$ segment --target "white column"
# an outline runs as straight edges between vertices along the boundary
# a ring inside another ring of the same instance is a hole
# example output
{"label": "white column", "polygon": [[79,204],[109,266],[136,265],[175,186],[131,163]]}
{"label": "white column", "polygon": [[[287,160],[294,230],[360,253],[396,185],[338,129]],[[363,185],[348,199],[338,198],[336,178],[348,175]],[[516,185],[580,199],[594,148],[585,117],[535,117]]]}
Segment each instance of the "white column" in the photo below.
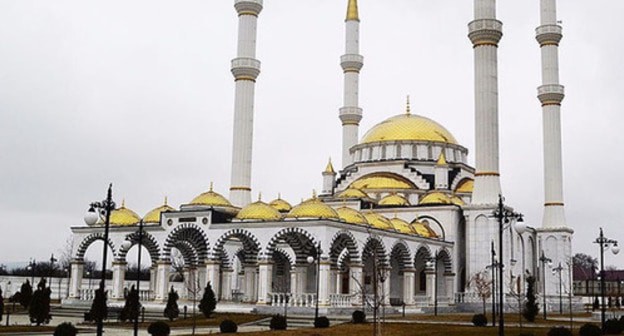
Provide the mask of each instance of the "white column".
{"label": "white column", "polygon": [[475,126],[476,145],[475,156],[476,167],[474,187],[472,198],[472,204],[496,204],[498,196],[501,192],[499,166],[498,101],[498,82],[497,53],[498,43],[502,37],[502,23],[496,19],[496,5],[495,0],[475,0],[475,20],[469,23],[469,37],[474,46],[475,64]]}
{"label": "white column", "polygon": [[344,105],[340,110],[339,117],[342,123],[343,129],[342,167],[344,168],[352,163],[352,159],[349,149],[358,143],[359,131],[359,123],[362,118],[362,110],[359,106],[359,75],[363,65],[363,58],[359,53],[359,15],[357,5],[357,0],[349,0],[346,20],[346,30],[345,28],[346,42],[345,53],[341,58],[341,64],[344,74]]}
{"label": "white column", "polygon": [[259,265],[258,284],[258,295],[257,300],[258,304],[264,304],[268,303],[268,294],[272,289],[272,283],[273,267],[273,263],[267,260],[262,260]]}
{"label": "white column", "polygon": [[403,270],[403,302],[407,305],[413,305],[414,303],[415,276],[415,269],[411,268],[407,268]]}
{"label": "white column", "polygon": [[81,283],[82,283],[84,268],[84,261],[80,260],[71,260],[71,275],[69,299],[79,299],[80,295]]}
{"label": "white column", "polygon": [[544,187],[545,199],[542,226],[546,228],[567,228],[564,210],[562,172],[561,115],[561,104],[565,96],[564,88],[559,82],[559,70],[558,47],[562,37],[562,27],[557,23],[556,6],[556,0],[541,0],[540,10],[541,14],[541,24],[536,30],[536,38],[541,47],[542,69],[542,84],[538,89],[538,97],[542,105],[543,114],[544,168]]}
{"label": "white column", "polygon": [[259,14],[262,10],[263,0],[235,0],[235,7],[239,17],[238,47],[237,58],[233,59],[231,70],[236,82],[234,117],[233,145],[230,194],[230,200],[235,206],[243,207],[251,202],[251,173],[253,130],[253,122],[255,87],[256,80],[260,73],[260,62],[255,58],[256,52],[257,20]]}
{"label": "white column", "polygon": [[297,293],[306,293],[307,291],[307,274],[308,266],[296,266],[296,270],[297,278],[296,282],[297,286]]}
{"label": "white column", "polygon": [[330,292],[331,275],[330,267],[331,269],[331,263],[323,257],[320,262],[320,270],[318,279],[319,283],[318,282],[319,288],[319,306],[329,306],[330,304],[329,296]]}
{"label": "white column", "polygon": [[294,293],[298,293],[298,283],[297,268],[293,266],[292,268],[291,266],[290,277],[290,292],[294,294]]}
{"label": "white column", "polygon": [[444,273],[445,289],[446,295],[448,300],[448,304],[453,304],[454,302],[455,290],[455,274],[453,273]]}
{"label": "white column", "polygon": [[387,268],[382,270],[384,272],[385,276],[385,280],[382,284],[383,296],[383,302],[381,302],[385,305],[389,305],[390,303],[391,289],[391,268]]}
{"label": "white column", "polygon": [[234,272],[231,268],[227,268],[223,270],[222,275],[222,286],[221,299],[227,301],[231,301],[232,299],[232,277]]}
{"label": "white column", "polygon": [[155,301],[166,302],[168,296],[169,284],[169,272],[171,264],[168,260],[159,260],[157,263],[157,286],[155,296]]}
{"label": "white column", "polygon": [[255,296],[255,279],[256,269],[255,265],[246,265],[244,268],[244,295],[246,299],[246,302],[255,302],[256,297]]}
{"label": "white column", "polygon": [[112,287],[113,285],[112,296],[112,300],[124,300],[124,292],[125,274],[127,266],[127,263],[123,261],[114,261],[112,264],[113,276]]}
{"label": "white column", "polygon": [[428,305],[434,305],[435,303],[435,297],[436,293],[435,291],[436,287],[435,283],[436,279],[436,273],[435,269],[431,268],[427,268],[425,272],[426,274],[426,291],[427,301]]}
{"label": "white column", "polygon": [[197,267],[195,271],[196,275],[195,281],[196,285],[197,283],[199,284],[199,288],[202,290],[205,288],[208,281],[207,277],[206,266],[202,263],[200,263]]}
{"label": "white column", "polygon": [[149,289],[151,293],[152,297],[155,291],[156,285],[156,277],[157,271],[155,267],[150,267],[149,272],[150,272],[150,276]]}
{"label": "white column", "polygon": [[354,296],[352,302],[356,305],[360,305],[362,302],[362,295],[364,283],[363,274],[363,265],[360,263],[354,263],[349,264],[349,270],[350,274],[349,281],[349,286],[350,294]]}
{"label": "white column", "polygon": [[209,281],[214,292],[217,300],[221,297],[220,288],[220,265],[218,261],[211,260],[207,261],[205,270],[206,274],[206,285]]}

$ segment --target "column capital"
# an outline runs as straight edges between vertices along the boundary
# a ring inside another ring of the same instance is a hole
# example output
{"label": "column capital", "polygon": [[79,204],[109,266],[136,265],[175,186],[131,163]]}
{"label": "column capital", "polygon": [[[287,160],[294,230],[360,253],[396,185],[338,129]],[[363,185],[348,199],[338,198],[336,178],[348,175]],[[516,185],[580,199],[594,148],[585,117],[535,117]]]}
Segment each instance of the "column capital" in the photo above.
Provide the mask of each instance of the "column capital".
{"label": "column capital", "polygon": [[543,25],[536,28],[536,39],[542,48],[543,46],[551,45],[558,46],[563,37],[562,32],[562,27],[558,25]]}
{"label": "column capital", "polygon": [[263,0],[236,0],[234,5],[237,12],[240,16],[247,15],[258,16],[263,8]]}

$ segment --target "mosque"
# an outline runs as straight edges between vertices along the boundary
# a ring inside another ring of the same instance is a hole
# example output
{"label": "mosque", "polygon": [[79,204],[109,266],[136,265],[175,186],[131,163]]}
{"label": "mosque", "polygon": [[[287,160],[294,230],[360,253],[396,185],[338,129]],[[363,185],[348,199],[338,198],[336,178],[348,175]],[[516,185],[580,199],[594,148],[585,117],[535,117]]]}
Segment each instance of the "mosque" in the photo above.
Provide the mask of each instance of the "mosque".
{"label": "mosque", "polygon": [[[493,214],[499,205],[500,185],[499,162],[497,48],[502,36],[502,23],[496,19],[496,0],[474,0],[474,20],[468,24],[468,36],[474,47],[475,85],[475,168],[468,164],[468,149],[460,144],[449,130],[435,121],[411,112],[409,102],[403,112],[380,122],[360,137],[358,128],[364,112],[359,106],[359,76],[365,61],[359,51],[360,19],[357,0],[347,0],[345,53],[339,58],[344,74],[344,106],[337,112],[342,125],[342,161],[338,170],[330,160],[322,174],[322,191],[295,205],[280,198],[268,202],[251,199],[251,161],[255,84],[260,74],[260,61],[256,59],[256,29],[264,0],[235,0],[234,4],[239,20],[238,54],[230,63],[235,82],[235,97],[231,185],[228,199],[211,188],[175,209],[166,202],[142,217],[123,205],[111,212],[108,244],[113,254],[113,279],[107,285],[110,301],[123,300],[129,246],[137,245],[139,222],[144,224],[143,244],[151,257],[150,281],[141,288],[141,299],[163,303],[171,286],[177,288],[182,298],[190,298],[189,284],[210,282],[220,301],[254,305],[258,308],[284,306],[286,299],[292,307],[311,308],[318,302],[322,310],[351,309],[367,304],[374,292],[383,304],[417,309],[434,305],[457,307],[481,301],[470,281],[477,273],[490,274],[493,260],[504,265],[505,293],[524,291],[524,279],[528,274],[536,276],[547,297],[556,297],[569,291],[568,268],[563,269],[564,286],[550,271],[541,273],[545,256],[555,264],[570,265],[572,231],[565,223],[562,182],[560,111],[565,89],[559,84],[558,47],[563,32],[556,19],[556,0],[541,0],[541,24],[536,31],[542,55],[543,84],[538,88],[538,98],[543,110],[545,196],[542,226],[514,231],[514,220],[503,225],[503,260],[493,259],[492,251],[498,248],[499,221]],[[69,302],[91,300],[94,291],[83,286],[85,252],[93,242],[104,239],[104,220],[92,224],[72,227],[75,244],[72,260]],[[173,281],[172,258],[181,255],[183,283]]]}

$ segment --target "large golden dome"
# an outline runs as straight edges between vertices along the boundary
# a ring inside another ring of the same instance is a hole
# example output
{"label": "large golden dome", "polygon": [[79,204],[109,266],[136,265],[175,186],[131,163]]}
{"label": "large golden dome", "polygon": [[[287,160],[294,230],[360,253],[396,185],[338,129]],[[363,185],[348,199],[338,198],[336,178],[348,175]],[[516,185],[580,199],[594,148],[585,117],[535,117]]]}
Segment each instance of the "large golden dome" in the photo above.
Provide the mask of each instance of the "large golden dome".
{"label": "large golden dome", "polygon": [[329,206],[324,203],[314,195],[314,197],[299,204],[291,209],[289,213],[286,216],[286,218],[307,219],[331,219],[340,220],[339,216],[337,212]]}
{"label": "large golden dome", "polygon": [[214,192],[212,183],[211,183],[209,191],[201,194],[193,199],[189,204],[190,205],[221,207],[232,207],[232,204],[224,197],[218,193]]}
{"label": "large golden dome", "polygon": [[165,198],[163,205],[160,206],[154,209],[149,212],[144,216],[143,220],[145,224],[156,224],[160,223],[160,217],[162,212],[172,211],[176,210],[174,208],[170,207],[167,203],[167,198]]}
{"label": "large golden dome", "polygon": [[384,230],[390,230],[394,231],[394,227],[390,221],[385,217],[379,214],[377,214],[373,212],[370,212],[364,215],[366,219],[372,227]]}
{"label": "large golden dome", "polygon": [[369,224],[364,215],[358,211],[354,209],[347,207],[342,207],[335,210],[342,221],[352,224],[367,225]]}
{"label": "large golden dome", "polygon": [[282,214],[276,209],[268,204],[263,202],[259,199],[258,201],[250,204],[240,210],[235,218],[241,220],[266,221],[278,221],[282,219]]}
{"label": "large golden dome", "polygon": [[408,113],[404,113],[390,118],[376,125],[367,132],[361,140],[361,144],[365,144],[377,142],[390,141],[414,141],[437,142],[451,144],[458,144],[453,135],[444,127],[431,119],[421,116]]}
{"label": "large golden dome", "polygon": [[124,200],[121,207],[110,212],[110,226],[130,226],[138,224],[141,220],[141,217],[133,211],[125,207],[125,200]]}

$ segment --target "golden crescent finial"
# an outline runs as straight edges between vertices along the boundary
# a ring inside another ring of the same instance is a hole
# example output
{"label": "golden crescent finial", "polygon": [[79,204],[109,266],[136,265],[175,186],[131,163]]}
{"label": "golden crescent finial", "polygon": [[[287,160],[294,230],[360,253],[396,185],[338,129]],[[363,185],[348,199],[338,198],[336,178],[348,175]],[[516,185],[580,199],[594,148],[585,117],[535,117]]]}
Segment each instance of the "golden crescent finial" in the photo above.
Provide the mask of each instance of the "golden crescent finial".
{"label": "golden crescent finial", "polygon": [[210,187],[209,191],[212,192],[213,190],[213,181],[210,182]]}
{"label": "golden crescent finial", "polygon": [[406,114],[409,115],[411,114],[411,108],[410,99],[410,95],[407,95],[406,108]]}
{"label": "golden crescent finial", "polygon": [[122,204],[121,208],[125,208],[125,198],[122,199]]}
{"label": "golden crescent finial", "polygon": [[167,206],[168,204],[168,198],[166,195],[164,198],[164,205]]}
{"label": "golden crescent finial", "polygon": [[260,191],[258,194],[258,202],[261,202],[262,200],[262,194]]}

